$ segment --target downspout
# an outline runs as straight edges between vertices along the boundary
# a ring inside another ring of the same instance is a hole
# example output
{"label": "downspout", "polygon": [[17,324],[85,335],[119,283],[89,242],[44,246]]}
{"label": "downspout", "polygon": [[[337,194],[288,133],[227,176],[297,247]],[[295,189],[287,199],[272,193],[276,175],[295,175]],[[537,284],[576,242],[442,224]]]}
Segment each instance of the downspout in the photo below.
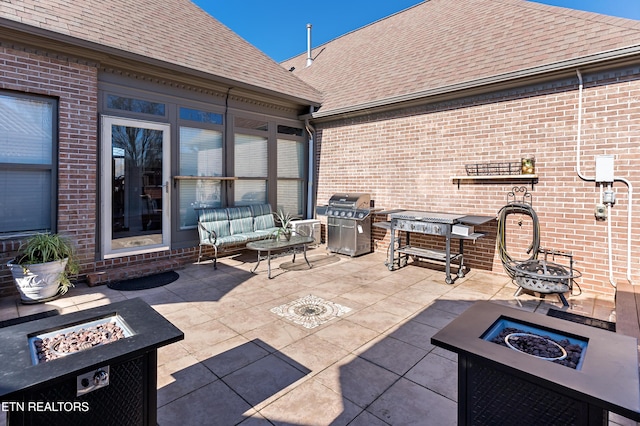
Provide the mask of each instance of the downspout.
{"label": "downspout", "polygon": [[[577,69],[576,71],[579,82],[578,124],[577,129],[577,150],[576,157],[577,163],[576,168],[578,177],[585,181],[590,181],[595,182],[595,178],[588,178],[583,175],[580,168],[581,162],[581,144],[582,120],[583,82],[582,73]],[[628,204],[627,245],[627,280],[632,285],[631,250],[632,200],[633,188],[631,182],[623,178],[615,178],[613,182],[621,182],[627,185],[628,189]],[[608,245],[609,267],[609,280],[611,285],[616,289],[616,283],[613,276],[612,255],[611,223],[610,216],[611,207],[609,204],[607,213],[608,227]]]}
{"label": "downspout", "polygon": [[[314,127],[309,123],[309,118],[305,118],[305,128],[309,136],[308,151],[308,168],[307,191],[307,219],[311,219],[315,217],[314,198],[314,183],[315,167],[314,169],[315,158],[314,137],[315,131]],[[310,107],[312,113],[314,107]]]}

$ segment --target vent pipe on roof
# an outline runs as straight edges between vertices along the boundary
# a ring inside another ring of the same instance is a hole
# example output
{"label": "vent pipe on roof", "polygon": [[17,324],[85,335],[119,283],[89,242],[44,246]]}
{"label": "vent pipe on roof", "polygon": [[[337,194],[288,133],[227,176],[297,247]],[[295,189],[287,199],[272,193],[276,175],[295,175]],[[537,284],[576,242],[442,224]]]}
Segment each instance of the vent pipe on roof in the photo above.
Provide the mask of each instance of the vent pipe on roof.
{"label": "vent pipe on roof", "polygon": [[311,30],[312,26],[309,22],[307,25],[307,54],[306,65],[307,67],[311,65],[313,63],[313,59],[311,53]]}

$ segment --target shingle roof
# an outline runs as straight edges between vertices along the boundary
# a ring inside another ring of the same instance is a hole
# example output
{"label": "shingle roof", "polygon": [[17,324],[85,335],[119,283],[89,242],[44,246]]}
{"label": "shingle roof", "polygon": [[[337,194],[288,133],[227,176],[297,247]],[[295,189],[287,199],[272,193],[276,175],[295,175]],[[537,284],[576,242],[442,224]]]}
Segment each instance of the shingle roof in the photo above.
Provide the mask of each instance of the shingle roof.
{"label": "shingle roof", "polygon": [[183,0],[5,0],[0,2],[0,26],[10,23],[4,19],[101,45],[187,68],[260,89],[284,94],[297,100],[320,101],[320,95],[315,89],[300,80],[190,1]]}
{"label": "shingle roof", "polygon": [[315,59],[311,66],[305,67],[306,53],[281,63],[284,68],[296,67],[294,74],[323,92],[324,102],[319,114],[324,115],[354,109],[359,105],[370,105],[385,100],[447,87],[570,60],[630,46],[640,46],[640,21],[618,18],[519,0],[429,0],[314,48],[312,55]]}

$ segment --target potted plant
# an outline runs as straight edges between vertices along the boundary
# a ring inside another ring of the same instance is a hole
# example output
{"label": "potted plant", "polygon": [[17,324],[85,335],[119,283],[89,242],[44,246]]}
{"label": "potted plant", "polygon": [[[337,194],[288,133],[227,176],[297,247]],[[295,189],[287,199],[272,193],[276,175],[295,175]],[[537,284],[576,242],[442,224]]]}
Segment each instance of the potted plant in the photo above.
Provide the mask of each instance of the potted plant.
{"label": "potted plant", "polygon": [[289,241],[292,233],[291,224],[293,217],[290,213],[279,210],[278,213],[274,213],[276,222],[280,225],[276,233],[276,237],[282,239]]}
{"label": "potted plant", "polygon": [[66,293],[73,285],[68,276],[78,273],[79,269],[74,257],[75,252],[71,242],[57,234],[50,234],[40,233],[29,237],[25,244],[21,245],[17,257],[7,264],[12,273],[16,285],[20,294],[22,303],[28,304],[45,302],[56,298]]}

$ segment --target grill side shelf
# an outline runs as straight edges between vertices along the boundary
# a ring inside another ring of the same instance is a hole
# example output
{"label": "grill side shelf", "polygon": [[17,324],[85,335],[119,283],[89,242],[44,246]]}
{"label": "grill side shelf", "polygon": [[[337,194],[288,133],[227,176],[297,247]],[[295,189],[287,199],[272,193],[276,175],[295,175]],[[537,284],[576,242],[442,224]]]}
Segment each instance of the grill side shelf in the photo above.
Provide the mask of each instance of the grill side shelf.
{"label": "grill side shelf", "polygon": [[[427,249],[416,247],[410,246],[407,246],[395,249],[400,253],[421,258],[434,260],[441,261],[447,261],[447,254],[445,250],[431,249]],[[450,261],[454,261],[461,257],[461,253],[451,253],[449,257]]]}

